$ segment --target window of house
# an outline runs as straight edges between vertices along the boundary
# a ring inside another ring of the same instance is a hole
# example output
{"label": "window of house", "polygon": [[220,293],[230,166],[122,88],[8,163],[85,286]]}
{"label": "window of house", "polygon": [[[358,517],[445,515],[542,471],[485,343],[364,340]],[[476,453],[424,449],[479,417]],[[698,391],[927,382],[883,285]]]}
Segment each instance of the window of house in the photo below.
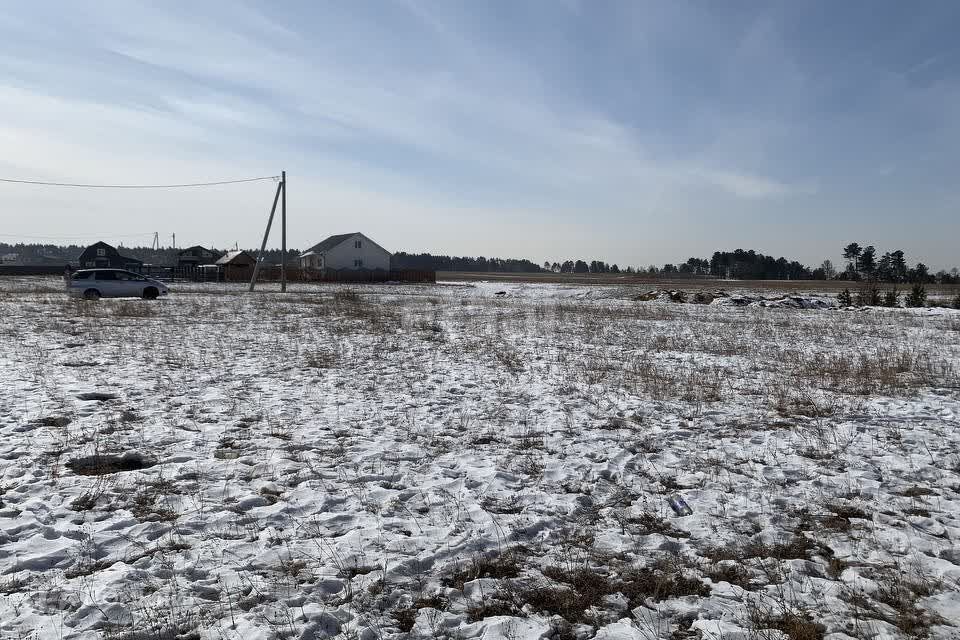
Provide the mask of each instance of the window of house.
{"label": "window of house", "polygon": [[361,249],[361,242],[360,240],[356,240],[355,243],[355,248],[359,249],[360,247]]}
{"label": "window of house", "polygon": [[354,267],[362,267],[363,265],[363,260],[361,259],[355,259],[354,262]]}
{"label": "window of house", "polygon": [[98,248],[97,251],[97,255],[102,257],[106,255],[105,253],[105,249],[103,248]]}

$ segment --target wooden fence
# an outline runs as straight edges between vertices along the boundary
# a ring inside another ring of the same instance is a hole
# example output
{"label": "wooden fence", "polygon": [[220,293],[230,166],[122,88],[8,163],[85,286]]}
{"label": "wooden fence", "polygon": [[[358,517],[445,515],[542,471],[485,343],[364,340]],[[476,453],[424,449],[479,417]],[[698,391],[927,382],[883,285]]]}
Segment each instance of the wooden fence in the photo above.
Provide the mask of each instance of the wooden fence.
{"label": "wooden fence", "polygon": [[65,265],[11,265],[0,265],[0,276],[25,276],[48,275],[63,275],[65,270]]}
{"label": "wooden fence", "polygon": [[[289,266],[287,270],[286,277],[288,282],[317,282],[372,283],[398,282],[413,283],[436,283],[436,271],[404,270],[325,270],[305,269],[298,266]],[[249,282],[253,273],[253,267],[233,267],[228,265],[217,269],[181,268],[170,268],[168,274],[155,274],[166,279],[200,282],[206,281],[227,282]],[[280,265],[261,265],[257,278],[257,282],[279,282],[281,278]]]}
{"label": "wooden fence", "polygon": [[[287,270],[287,281],[292,282],[316,282],[369,283],[399,282],[410,283],[436,283],[436,271],[408,270],[325,270],[305,269],[298,266],[289,266]],[[130,269],[146,276],[166,281],[212,282],[250,282],[254,267],[226,265],[215,268],[177,267],[165,267],[153,265],[144,265],[140,268]],[[0,265],[0,276],[64,275],[64,266],[51,265]],[[258,282],[279,282],[281,277],[279,265],[262,265],[258,275]]]}

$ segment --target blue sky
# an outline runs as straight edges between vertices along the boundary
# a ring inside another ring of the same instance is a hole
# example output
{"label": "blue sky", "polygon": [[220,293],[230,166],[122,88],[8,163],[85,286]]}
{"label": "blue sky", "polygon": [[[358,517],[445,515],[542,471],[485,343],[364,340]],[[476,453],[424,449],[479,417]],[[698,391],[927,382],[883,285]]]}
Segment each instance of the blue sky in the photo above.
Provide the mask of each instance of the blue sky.
{"label": "blue sky", "polygon": [[[301,2],[122,2],[6,3],[0,15],[0,177],[83,182],[177,182],[276,174],[290,172],[290,246],[308,246],[333,233],[361,230],[393,250],[547,259],[584,258],[644,266],[743,246],[816,264],[827,257],[839,263],[840,246],[854,240],[886,250],[897,247],[937,268],[960,264],[960,186],[956,176],[960,137],[960,2],[653,2],[604,0]],[[257,245],[274,187],[260,184],[173,192],[68,191],[0,184],[3,235],[126,238],[125,244],[151,241],[137,233],[177,234],[178,244]]]}

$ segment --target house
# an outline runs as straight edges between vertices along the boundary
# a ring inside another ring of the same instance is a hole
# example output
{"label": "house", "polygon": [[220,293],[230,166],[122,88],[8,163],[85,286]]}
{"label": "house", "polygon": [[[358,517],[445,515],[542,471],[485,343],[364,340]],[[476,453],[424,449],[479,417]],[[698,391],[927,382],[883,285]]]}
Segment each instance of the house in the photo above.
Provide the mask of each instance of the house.
{"label": "house", "polygon": [[80,268],[115,268],[135,270],[139,270],[143,264],[139,259],[121,255],[116,248],[101,241],[87,247],[79,256],[78,261]]}
{"label": "house", "polygon": [[241,250],[227,252],[214,263],[223,270],[223,275],[225,280],[247,280],[252,276],[253,270],[256,263],[256,259],[248,253]]}
{"label": "house", "polygon": [[178,252],[177,267],[195,268],[200,265],[213,264],[225,254],[221,252],[200,246],[193,246]]}
{"label": "house", "polygon": [[305,269],[328,270],[390,270],[391,253],[361,233],[356,232],[331,236],[312,247],[300,256],[300,266]]}

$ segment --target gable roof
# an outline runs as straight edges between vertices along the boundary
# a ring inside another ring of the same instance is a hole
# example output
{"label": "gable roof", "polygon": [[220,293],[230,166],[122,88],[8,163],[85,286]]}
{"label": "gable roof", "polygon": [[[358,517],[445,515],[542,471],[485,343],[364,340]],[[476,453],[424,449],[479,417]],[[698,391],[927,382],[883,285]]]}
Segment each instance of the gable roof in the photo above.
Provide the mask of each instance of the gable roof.
{"label": "gable roof", "polygon": [[305,252],[301,254],[301,257],[313,254],[323,254],[328,251],[339,245],[345,241],[355,236],[361,236],[368,242],[388,254],[391,253],[371,239],[360,232],[351,233],[332,235],[316,245],[310,248]]}
{"label": "gable roof", "polygon": [[196,245],[183,249],[177,253],[182,256],[188,253],[196,250],[205,251],[214,254],[220,254],[220,252],[216,250],[212,249],[207,249],[205,246]]}
{"label": "gable roof", "polygon": [[86,247],[81,253],[78,260],[96,256],[96,250],[100,249],[104,249],[106,255],[97,257],[114,258],[132,264],[143,264],[143,261],[132,257],[123,255],[119,253],[118,249],[110,245],[103,241],[99,241]]}
{"label": "gable roof", "polygon": [[222,257],[215,262],[219,265],[224,265],[232,263],[233,261],[242,256],[246,256],[249,260],[256,263],[256,259],[245,251],[241,250],[237,251],[229,251]]}
{"label": "gable roof", "polygon": [[351,237],[360,234],[358,232],[344,234],[332,235],[316,245],[310,248],[306,253],[310,253],[321,254],[337,246]]}

